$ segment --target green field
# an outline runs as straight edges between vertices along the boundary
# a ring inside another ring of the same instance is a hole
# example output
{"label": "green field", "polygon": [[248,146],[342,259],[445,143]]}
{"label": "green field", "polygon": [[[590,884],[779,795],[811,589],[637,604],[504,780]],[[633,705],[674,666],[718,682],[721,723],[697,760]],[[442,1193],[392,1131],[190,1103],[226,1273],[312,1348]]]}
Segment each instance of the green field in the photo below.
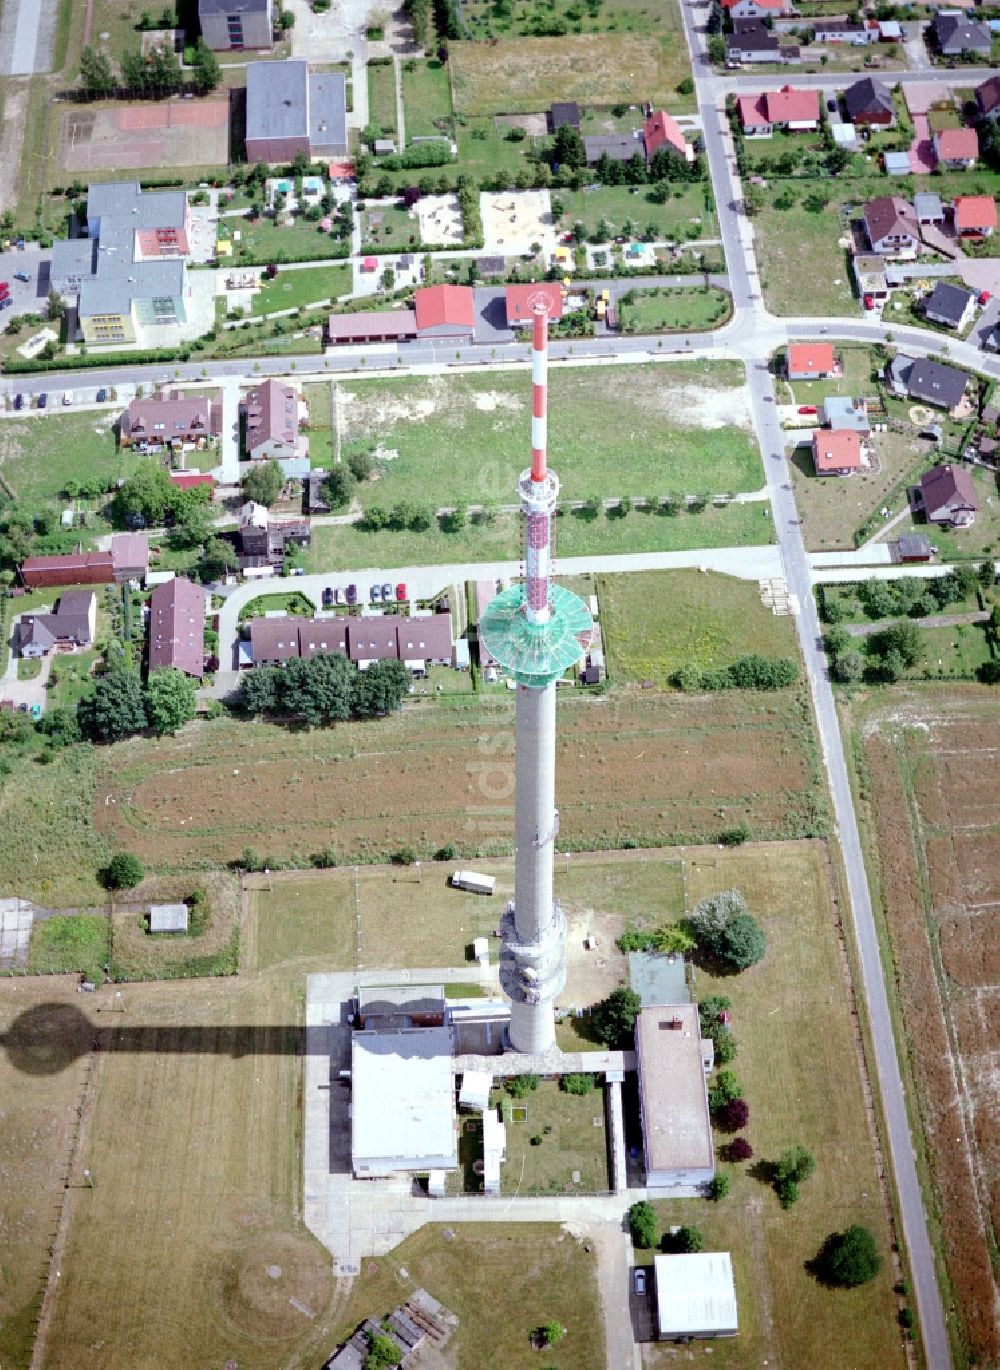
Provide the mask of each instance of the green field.
{"label": "green field", "polygon": [[393,65],[389,63],[369,63],[367,67],[369,111],[369,124],[377,128],[381,136],[397,140],[397,120],[395,79]]}
{"label": "green field", "polygon": [[[600,1082],[595,1090],[586,1095],[574,1096],[560,1090],[556,1081],[542,1081],[537,1088],[525,1097],[514,1101],[515,1106],[526,1109],[527,1116],[523,1121],[518,1117],[507,1124],[507,1157],[501,1168],[501,1192],[507,1194],[594,1193],[609,1189],[607,1136],[604,1124],[604,1093]],[[507,1095],[498,1090],[491,1094],[491,1106],[497,1106]],[[601,1118],[602,1126],[595,1126],[595,1118]]]}
{"label": "green field", "polygon": [[102,966],[109,956],[109,921],[106,915],[96,913],[56,917],[33,923],[27,968],[33,973],[60,972],[85,972],[90,979],[100,981]]}
{"label": "green field", "polygon": [[451,120],[452,110],[450,84],[447,66],[435,58],[425,60],[409,59],[402,64],[402,88],[406,137],[408,145],[416,137],[424,137],[451,132]]}
{"label": "green field", "polygon": [[589,238],[593,239],[603,221],[613,236],[622,235],[633,237],[652,231],[657,240],[682,241],[699,238],[714,238],[719,230],[713,209],[706,207],[706,193],[711,203],[711,192],[705,183],[675,183],[668,201],[662,204],[654,203],[649,187],[607,186],[579,191],[557,190],[552,196],[563,204],[565,210],[558,225],[562,231],[570,231],[577,222],[584,223]]}
{"label": "green field", "polygon": [[717,574],[681,570],[603,577],[598,584],[602,631],[612,679],[624,681],[654,680],[660,686],[674,672],[690,662],[703,669],[722,669],[743,654],[756,653],[770,657],[798,657],[794,620],[788,616],[776,616],[762,605],[757,584]]}
{"label": "green field", "polygon": [[[560,476],[563,498],[573,500],[600,493],[610,498],[623,494],[748,491],[761,488],[763,474],[746,407],[742,367],[735,363],[679,362],[666,365],[553,369],[549,383],[550,404],[549,435],[551,459]],[[381,478],[357,489],[362,506],[425,499],[431,488],[438,505],[512,499],[530,428],[530,391],[524,373],[496,372],[486,374],[338,382],[337,404],[345,450],[362,446],[375,453]]]}
{"label": "green field", "polygon": [[265,283],[253,298],[252,312],[256,316],[315,304],[320,301],[335,300],[352,290],[352,272],[349,266],[339,264],[331,267],[296,269],[281,269],[274,280]]}
{"label": "green field", "polygon": [[620,306],[620,327],[624,332],[642,334],[675,331],[695,331],[717,327],[727,320],[731,312],[731,297],[725,292],[715,287],[700,288],[692,287],[640,293],[634,304]]}
{"label": "green field", "polygon": [[855,315],[859,310],[848,263],[848,252],[837,244],[845,229],[833,207],[814,213],[798,205],[786,211],[773,209],[773,192],[765,192],[769,204],[756,219],[755,245],[765,301],[771,311],[780,315],[836,316]]}
{"label": "green field", "polygon": [[[696,548],[766,545],[775,541],[769,506],[764,500],[717,507],[711,505],[699,513],[679,513],[673,517],[634,511],[623,519],[610,511],[591,522],[576,512],[559,517],[556,543],[560,558],[624,554],[652,551],[681,551]],[[523,532],[517,513],[501,514],[492,525],[481,527],[469,524],[459,532],[364,530],[360,524],[315,526],[307,560],[308,568],[316,572],[374,567],[398,567],[501,560],[516,561],[520,558]]]}
{"label": "green field", "polygon": [[118,414],[102,413],[54,413],[31,419],[5,419],[0,430],[0,477],[11,488],[17,501],[27,512],[39,513],[48,506],[66,507],[67,501],[60,495],[68,481],[99,484],[105,489],[131,474],[144,460],[140,455],[117,447],[113,426]]}
{"label": "green field", "polygon": [[232,265],[292,262],[331,258],[336,256],[340,244],[320,228],[318,223],[297,216],[288,224],[283,219],[280,224],[270,217],[261,217],[255,221],[235,219],[226,220],[227,225],[241,232],[241,239],[233,244]]}

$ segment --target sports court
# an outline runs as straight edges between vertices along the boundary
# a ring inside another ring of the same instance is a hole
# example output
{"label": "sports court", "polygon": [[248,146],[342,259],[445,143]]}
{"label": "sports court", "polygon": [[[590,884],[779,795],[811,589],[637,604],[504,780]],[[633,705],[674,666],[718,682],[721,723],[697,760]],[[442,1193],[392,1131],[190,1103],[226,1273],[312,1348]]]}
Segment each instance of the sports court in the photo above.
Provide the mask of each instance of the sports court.
{"label": "sports court", "polygon": [[62,116],[60,131],[60,163],[62,171],[87,172],[125,168],[173,167],[221,165],[229,161],[229,99],[225,96],[216,99],[171,101],[164,103],[140,102],[70,110]]}

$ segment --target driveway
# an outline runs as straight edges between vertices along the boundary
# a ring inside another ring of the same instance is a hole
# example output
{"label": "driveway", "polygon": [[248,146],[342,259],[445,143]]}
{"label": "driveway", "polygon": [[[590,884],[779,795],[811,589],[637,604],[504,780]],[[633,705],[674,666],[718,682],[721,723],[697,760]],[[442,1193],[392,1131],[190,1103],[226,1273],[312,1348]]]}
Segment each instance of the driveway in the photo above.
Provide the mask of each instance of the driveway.
{"label": "driveway", "polygon": [[[18,658],[12,650],[7,668],[0,684],[0,696],[3,700],[12,702],[19,710],[22,705],[29,709],[36,704],[44,711],[46,699],[46,688],[52,664],[52,654],[42,659],[40,675],[30,680],[19,680],[17,676]],[[12,640],[20,621],[19,616],[14,619],[12,626]]]}
{"label": "driveway", "polygon": [[914,121],[915,137],[909,150],[910,166],[911,172],[915,174],[930,174],[937,164],[928,117],[924,112],[913,116]]}

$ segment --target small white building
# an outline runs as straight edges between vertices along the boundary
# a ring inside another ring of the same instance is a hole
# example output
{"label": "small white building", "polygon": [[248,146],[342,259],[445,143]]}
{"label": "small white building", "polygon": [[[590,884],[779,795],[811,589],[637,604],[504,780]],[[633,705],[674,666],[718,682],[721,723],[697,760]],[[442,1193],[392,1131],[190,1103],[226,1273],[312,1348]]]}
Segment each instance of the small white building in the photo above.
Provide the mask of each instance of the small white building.
{"label": "small white building", "polygon": [[506,1158],[506,1127],[501,1118],[499,1110],[486,1109],[483,1116],[483,1140],[484,1162],[483,1178],[485,1194],[495,1196],[500,1194],[500,1167]]}
{"label": "small white building", "polygon": [[356,1178],[370,1178],[457,1168],[458,1162],[451,1029],[444,1027],[406,1029],[394,1032],[358,1031],[352,1035],[352,1104],[351,1127],[352,1168]]}
{"label": "small white building", "polygon": [[702,1252],[686,1254],[657,1255],[654,1259],[658,1337],[663,1340],[691,1337],[710,1338],[736,1335],[738,1331],[738,1315],[730,1252]]}
{"label": "small white building", "polygon": [[492,1074],[488,1071],[466,1070],[463,1075],[459,1096],[459,1107],[486,1113],[489,1107],[489,1096],[492,1085]]}
{"label": "small white building", "polygon": [[187,905],[183,903],[157,904],[150,905],[149,914],[149,933],[168,933],[187,932],[189,925],[189,911]]}
{"label": "small white building", "polygon": [[635,1030],[646,1176],[648,1188],[669,1188],[707,1184],[715,1174],[714,1148],[708,1103],[700,1025],[697,1006],[689,1004],[645,1007],[638,1013]]}

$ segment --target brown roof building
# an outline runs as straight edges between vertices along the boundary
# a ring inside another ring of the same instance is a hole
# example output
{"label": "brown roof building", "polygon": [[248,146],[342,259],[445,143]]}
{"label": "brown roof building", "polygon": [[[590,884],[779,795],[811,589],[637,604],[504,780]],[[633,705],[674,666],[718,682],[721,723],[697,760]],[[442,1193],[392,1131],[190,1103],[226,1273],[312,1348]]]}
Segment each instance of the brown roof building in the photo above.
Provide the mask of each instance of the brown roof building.
{"label": "brown roof building", "polygon": [[945,464],[934,468],[921,477],[919,486],[914,487],[915,504],[918,510],[922,510],[929,522],[944,526],[962,528],[971,526],[978,511],[978,499],[970,472],[964,467]]}
{"label": "brown roof building", "polygon": [[111,551],[90,553],[79,552],[62,555],[32,557],[25,559],[20,568],[21,579],[27,588],[85,584],[108,584],[114,580],[113,557]]}
{"label": "brown roof building", "polygon": [[406,341],[417,337],[416,315],[413,309],[366,311],[329,315],[327,327],[328,340],[331,345],[339,345]]}
{"label": "brown roof building", "polygon": [[398,658],[411,669],[424,669],[427,664],[451,665],[453,660],[453,645],[451,617],[449,613],[439,613],[422,617],[397,619],[397,648]]}
{"label": "brown roof building", "polygon": [[245,403],[246,421],[246,452],[251,459],[264,459],[300,455],[307,445],[299,439],[299,398],[293,387],[272,379],[261,383],[248,392]]}
{"label": "brown roof building", "polygon": [[88,646],[92,644],[96,629],[96,596],[94,591],[65,591],[61,596],[53,613],[23,615],[20,621],[18,635],[18,649],[21,656],[31,659],[43,657],[56,645]]}
{"label": "brown roof building", "polygon": [[374,661],[397,659],[398,651],[395,617],[371,617],[349,619],[347,634],[348,656],[356,664],[363,667]]}
{"label": "brown roof building", "polygon": [[146,533],[133,532],[113,534],[111,540],[111,551],[114,579],[120,583],[132,580],[144,580],[149,568],[149,541]]}
{"label": "brown roof building", "polygon": [[252,619],[250,623],[251,652],[254,665],[282,665],[288,661],[299,657],[308,660],[321,653],[339,653],[347,656],[346,619],[341,617],[317,618],[290,616]]}
{"label": "brown roof building", "polygon": [[186,397],[177,391],[167,395],[142,399],[133,399],[122,415],[120,423],[120,443],[122,447],[154,447],[193,443],[221,434],[221,406],[217,403],[213,404],[210,395],[205,392]]}
{"label": "brown roof building", "polygon": [[866,232],[873,251],[882,255],[897,255],[915,250],[919,236],[919,227],[915,211],[907,201],[899,197],[884,196],[876,198],[866,203],[863,210],[863,218]]}
{"label": "brown roof building", "polygon": [[181,576],[154,588],[150,600],[149,653],[149,671],[172,666],[199,680],[204,674],[204,639],[206,594],[201,587]]}

